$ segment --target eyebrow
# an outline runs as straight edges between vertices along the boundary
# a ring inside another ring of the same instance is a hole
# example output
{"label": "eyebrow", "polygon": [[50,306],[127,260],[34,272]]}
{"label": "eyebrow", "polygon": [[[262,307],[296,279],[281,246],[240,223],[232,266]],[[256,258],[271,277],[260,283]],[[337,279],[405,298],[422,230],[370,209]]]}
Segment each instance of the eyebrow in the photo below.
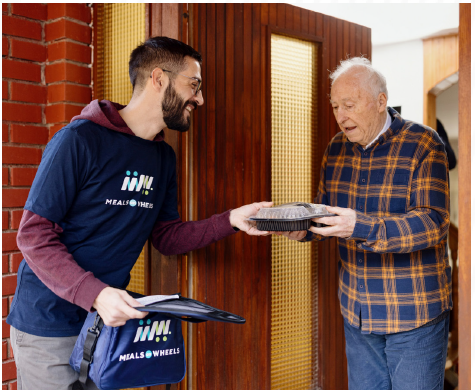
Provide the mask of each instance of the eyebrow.
{"label": "eyebrow", "polygon": [[[344,101],[342,102],[353,101],[355,100],[351,98],[344,98],[340,100]],[[333,101],[330,97],[330,103],[335,103],[335,101]]]}

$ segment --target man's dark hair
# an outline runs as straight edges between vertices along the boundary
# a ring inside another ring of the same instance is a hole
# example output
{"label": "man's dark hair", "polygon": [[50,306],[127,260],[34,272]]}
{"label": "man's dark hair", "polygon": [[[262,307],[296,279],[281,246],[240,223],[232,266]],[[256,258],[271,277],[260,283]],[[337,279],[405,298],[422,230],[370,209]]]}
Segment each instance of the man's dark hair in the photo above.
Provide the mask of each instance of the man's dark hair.
{"label": "man's dark hair", "polygon": [[[129,67],[129,76],[135,93],[137,87],[140,91],[144,87],[154,68],[158,67],[175,72],[182,72],[186,67],[186,62],[185,57],[189,56],[199,62],[200,66],[202,62],[202,58],[200,54],[190,46],[177,40],[167,37],[152,37],[133,50],[130,56]],[[176,74],[171,73],[169,74],[171,81],[175,78]]]}

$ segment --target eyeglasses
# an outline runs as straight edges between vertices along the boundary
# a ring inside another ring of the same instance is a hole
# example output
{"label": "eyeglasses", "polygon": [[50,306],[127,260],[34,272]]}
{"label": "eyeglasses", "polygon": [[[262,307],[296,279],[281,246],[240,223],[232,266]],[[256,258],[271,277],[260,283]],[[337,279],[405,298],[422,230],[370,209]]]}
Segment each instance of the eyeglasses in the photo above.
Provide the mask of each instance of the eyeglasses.
{"label": "eyeglasses", "polygon": [[[198,85],[193,87],[192,90],[195,96],[197,96],[201,90],[202,84],[202,80],[198,79],[200,78],[185,76],[187,75],[180,74],[176,72],[164,69],[162,69],[162,71],[176,74],[187,78],[195,81],[199,84]],[[150,77],[151,79],[153,76],[153,71],[156,69],[154,69],[151,74]]]}

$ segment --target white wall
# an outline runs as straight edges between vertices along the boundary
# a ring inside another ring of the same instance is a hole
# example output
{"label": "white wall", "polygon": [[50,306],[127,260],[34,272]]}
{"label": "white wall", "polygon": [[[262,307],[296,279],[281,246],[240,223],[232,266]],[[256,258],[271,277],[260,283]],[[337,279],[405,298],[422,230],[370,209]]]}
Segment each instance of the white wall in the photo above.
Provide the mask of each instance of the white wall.
{"label": "white wall", "polygon": [[401,115],[405,118],[419,123],[423,123],[423,43],[420,39],[398,43],[385,45],[372,46],[372,65],[386,76],[389,97],[388,102],[388,106],[401,106],[402,110]]}
{"label": "white wall", "polygon": [[450,140],[451,139],[458,138],[458,82],[438,95],[436,101],[436,113],[437,117],[441,122],[444,126]]}

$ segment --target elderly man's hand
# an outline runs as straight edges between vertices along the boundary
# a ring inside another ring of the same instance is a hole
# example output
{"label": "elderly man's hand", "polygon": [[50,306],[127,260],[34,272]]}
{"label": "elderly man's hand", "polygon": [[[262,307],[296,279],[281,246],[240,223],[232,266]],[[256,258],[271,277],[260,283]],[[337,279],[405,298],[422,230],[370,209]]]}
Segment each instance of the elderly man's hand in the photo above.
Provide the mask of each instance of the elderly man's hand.
{"label": "elderly man's hand", "polygon": [[326,206],[327,211],[338,216],[317,218],[313,219],[314,222],[321,223],[328,225],[327,227],[311,227],[309,230],[316,234],[324,236],[332,236],[344,238],[349,238],[353,233],[356,221],[356,213],[353,209],[336,207]]}

